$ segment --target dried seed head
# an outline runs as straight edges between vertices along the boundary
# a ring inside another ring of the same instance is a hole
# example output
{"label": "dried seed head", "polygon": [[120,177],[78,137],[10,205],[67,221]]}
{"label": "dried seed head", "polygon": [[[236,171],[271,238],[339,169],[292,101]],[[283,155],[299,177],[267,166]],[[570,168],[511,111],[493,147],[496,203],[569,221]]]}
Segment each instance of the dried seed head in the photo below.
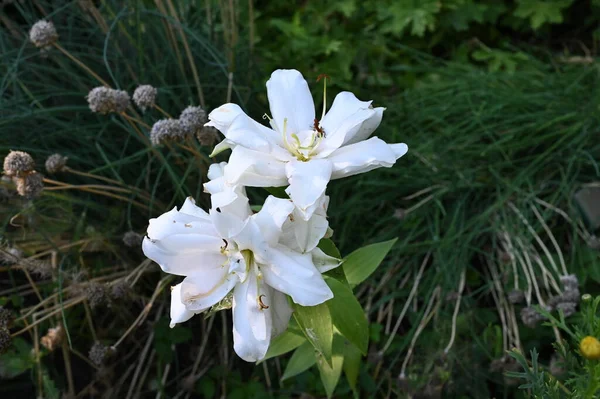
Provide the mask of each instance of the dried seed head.
{"label": "dried seed head", "polygon": [[96,307],[107,302],[108,297],[107,296],[107,291],[105,286],[100,284],[95,283],[91,283],[85,287],[84,291],[89,303],[92,308]]}
{"label": "dried seed head", "polygon": [[22,176],[33,171],[35,167],[35,163],[32,157],[28,153],[20,151],[12,151],[4,158],[4,173],[8,176]]}
{"label": "dried seed head", "polygon": [[525,300],[525,296],[523,291],[521,290],[513,290],[508,293],[508,299],[511,304],[517,304],[521,303]]}
{"label": "dried seed head", "polygon": [[579,285],[578,279],[576,275],[572,274],[570,275],[565,275],[560,277],[560,280],[565,290],[573,290],[578,289]]}
{"label": "dried seed head", "polygon": [[174,119],[164,119],[156,122],[153,126],[151,130],[150,137],[152,144],[157,145],[166,140],[171,139],[175,139],[183,137],[184,133],[180,120]]}
{"label": "dried seed head", "polygon": [[49,174],[53,174],[57,173],[61,171],[65,168],[68,158],[57,153],[48,157],[45,163],[46,170]]}
{"label": "dried seed head", "polygon": [[47,261],[34,259],[35,260],[24,260],[20,262],[19,266],[25,269],[30,273],[42,279],[48,278],[52,276],[52,267],[51,263]]}
{"label": "dried seed head", "polygon": [[89,352],[88,356],[91,362],[98,366],[102,365],[105,359],[108,352],[108,347],[96,341],[92,346]]}
{"label": "dried seed head", "polygon": [[576,311],[577,303],[569,302],[562,302],[557,305],[556,308],[559,311],[563,311],[565,317],[568,317],[576,313]]}
{"label": "dried seed head", "polygon": [[1,306],[0,307],[0,328],[8,328],[9,323],[12,319],[12,313],[8,310]]}
{"label": "dried seed head", "polygon": [[564,303],[579,303],[581,296],[580,291],[577,289],[569,289],[565,291],[564,291],[562,295],[560,296],[561,298],[561,302]]}
{"label": "dried seed head", "polygon": [[522,309],[520,314],[523,324],[530,328],[534,328],[542,321],[546,319],[546,318],[537,312],[537,310],[532,307],[526,307]]}
{"label": "dried seed head", "polygon": [[5,327],[0,327],[0,354],[2,354],[6,352],[9,348],[11,346],[12,340],[9,330]]}
{"label": "dried seed head", "polygon": [[157,89],[150,85],[141,85],[134,90],[133,99],[134,103],[144,112],[149,108],[153,108],[157,94]]}
{"label": "dried seed head", "polygon": [[200,144],[204,146],[209,146],[209,147],[213,146],[218,139],[219,138],[218,134],[218,130],[214,127],[210,126],[204,126],[196,132],[196,137]]}
{"label": "dried seed head", "polygon": [[29,33],[30,40],[36,47],[41,48],[45,48],[53,44],[58,40],[58,36],[57,32],[53,23],[45,20],[40,20],[33,25]]}
{"label": "dried seed head", "polygon": [[19,262],[23,256],[23,252],[17,248],[13,247],[9,247],[5,248],[0,248],[0,264],[7,265],[13,265]]}
{"label": "dried seed head", "polygon": [[121,299],[127,297],[131,289],[131,288],[128,282],[124,280],[116,280],[110,287],[110,295],[112,299]]}
{"label": "dried seed head", "polygon": [[208,121],[206,113],[201,107],[191,106],[187,106],[181,114],[179,119],[183,130],[186,135],[194,134],[203,128],[205,123]]}
{"label": "dried seed head", "polygon": [[128,247],[133,248],[140,247],[143,239],[142,235],[133,231],[127,231],[123,236],[123,243]]}
{"label": "dried seed head", "polygon": [[22,196],[28,199],[33,199],[39,196],[42,191],[44,187],[43,182],[43,175],[34,171],[22,177],[18,177],[14,179],[16,185],[17,193]]}
{"label": "dried seed head", "polygon": [[40,339],[40,344],[50,351],[53,351],[61,345],[64,336],[64,332],[63,327],[59,325],[53,328],[49,328],[47,334]]}
{"label": "dried seed head", "polygon": [[119,113],[123,112],[128,108],[130,101],[130,97],[126,91],[113,89],[101,86],[91,90],[86,97],[92,112],[107,114],[111,112]]}

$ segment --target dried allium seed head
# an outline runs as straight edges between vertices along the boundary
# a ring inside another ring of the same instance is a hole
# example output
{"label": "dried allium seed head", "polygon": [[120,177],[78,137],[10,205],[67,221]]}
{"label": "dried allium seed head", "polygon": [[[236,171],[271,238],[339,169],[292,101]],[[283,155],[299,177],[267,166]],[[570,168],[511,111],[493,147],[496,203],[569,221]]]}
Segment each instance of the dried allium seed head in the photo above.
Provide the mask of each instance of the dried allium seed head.
{"label": "dried allium seed head", "polygon": [[523,291],[521,290],[513,290],[508,293],[508,299],[511,304],[517,304],[521,303],[525,300],[525,296]]}
{"label": "dried allium seed head", "polygon": [[39,196],[42,191],[44,187],[43,182],[43,175],[34,171],[22,177],[17,177],[15,178],[17,193],[22,196],[28,199],[33,199]]}
{"label": "dried allium seed head", "polygon": [[131,287],[127,281],[123,280],[117,280],[111,285],[110,290],[110,294],[111,298],[116,299],[121,299],[126,297],[129,293],[131,289]]}
{"label": "dried allium seed head", "polygon": [[40,344],[50,351],[53,351],[61,345],[64,336],[64,332],[63,327],[59,325],[53,328],[49,328],[47,334],[40,339]]}
{"label": "dried allium seed head", "polygon": [[558,311],[562,311],[563,312],[565,317],[568,317],[576,313],[576,311],[577,303],[571,302],[562,302],[557,305],[556,308]]}
{"label": "dried allium seed head", "polygon": [[523,324],[530,328],[535,328],[541,321],[545,320],[545,317],[538,313],[538,311],[532,307],[526,307],[522,309],[520,314]]}
{"label": "dried allium seed head", "polygon": [[579,302],[581,298],[580,291],[577,289],[566,289],[560,297],[562,303],[579,303]]}
{"label": "dried allium seed head", "polygon": [[179,119],[183,130],[186,135],[190,135],[195,133],[203,128],[205,123],[208,121],[206,113],[201,107],[191,106],[187,106],[181,114]]}
{"label": "dried allium seed head", "polygon": [[102,365],[105,359],[108,352],[108,347],[96,341],[92,346],[89,352],[88,356],[90,360],[93,363],[98,366]]}
{"label": "dried allium seed head", "polygon": [[157,94],[157,89],[150,85],[141,85],[134,90],[133,99],[134,103],[144,112],[149,108],[153,108]]}
{"label": "dried allium seed head", "polygon": [[107,291],[105,286],[100,284],[94,283],[90,283],[85,289],[84,291],[89,303],[92,308],[96,307],[107,302]]}
{"label": "dried allium seed head", "polygon": [[133,248],[140,247],[143,239],[142,235],[133,231],[127,231],[123,236],[123,243],[127,246]]}
{"label": "dried allium seed head", "polygon": [[36,47],[40,48],[44,48],[49,46],[53,44],[58,40],[58,36],[57,32],[53,23],[45,20],[40,20],[33,25],[29,33],[30,40]]}
{"label": "dried allium seed head", "polygon": [[213,146],[218,139],[219,138],[218,134],[218,130],[214,127],[210,126],[203,126],[202,128],[196,131],[196,137],[200,144],[204,146],[209,146],[209,147]]}
{"label": "dried allium seed head", "polygon": [[61,171],[65,168],[68,158],[57,153],[48,157],[45,163],[45,167],[47,172],[51,174],[57,173]]}
{"label": "dried allium seed head", "polygon": [[33,159],[28,153],[21,151],[12,151],[4,158],[4,173],[8,176],[22,176],[34,170],[35,166],[35,163]]}
{"label": "dried allium seed head", "polygon": [[0,264],[7,265],[13,265],[19,262],[23,256],[23,252],[17,248],[13,247],[9,247],[5,248],[0,248]]}
{"label": "dried allium seed head", "polygon": [[578,279],[576,275],[572,274],[570,275],[565,275],[560,277],[560,280],[565,290],[573,290],[578,289],[579,285]]}
{"label": "dried allium seed head", "polygon": [[176,139],[182,137],[184,134],[181,124],[180,120],[174,119],[164,119],[156,122],[153,126],[151,130],[150,137],[152,144],[157,145],[166,140],[171,139]]}
{"label": "dried allium seed head", "polygon": [[26,269],[30,273],[42,279],[48,278],[52,276],[52,267],[51,263],[47,261],[34,259],[35,260],[24,260],[20,263],[20,267]]}
{"label": "dried allium seed head", "polygon": [[8,310],[1,306],[0,307],[0,328],[7,328],[9,323],[12,319],[12,313]]}
{"label": "dried allium seed head", "polygon": [[12,340],[9,330],[5,327],[0,327],[0,354],[2,354],[6,352],[9,348],[11,346]]}
{"label": "dried allium seed head", "polygon": [[107,114],[111,112],[120,113],[125,111],[129,107],[130,97],[126,91],[113,89],[101,86],[91,90],[86,97],[91,111],[103,114]]}

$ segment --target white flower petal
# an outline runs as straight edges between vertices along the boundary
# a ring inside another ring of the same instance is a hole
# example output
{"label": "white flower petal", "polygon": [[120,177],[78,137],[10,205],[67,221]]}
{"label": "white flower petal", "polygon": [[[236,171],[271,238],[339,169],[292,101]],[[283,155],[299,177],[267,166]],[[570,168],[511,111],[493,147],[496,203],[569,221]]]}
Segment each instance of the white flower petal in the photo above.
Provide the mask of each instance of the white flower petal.
{"label": "white flower petal", "polygon": [[[178,234],[191,234],[214,235],[215,231],[209,220],[205,219],[203,215],[199,217],[178,211],[176,207],[170,211],[163,214],[157,218],[150,219],[147,231],[147,236],[153,240],[159,240],[167,236]],[[188,205],[189,199],[185,201]]]}
{"label": "white flower petal", "polygon": [[376,137],[373,137],[368,140],[342,147],[331,154],[328,159],[333,165],[332,179],[336,179],[366,172],[381,167],[389,167],[393,166],[397,159],[406,153],[408,147],[404,144],[388,144]]}
{"label": "white flower petal", "polygon": [[195,201],[192,197],[188,197],[184,202],[179,212],[192,216],[193,216],[206,222],[211,222],[208,213],[201,208],[196,205]]}
{"label": "white flower petal", "polygon": [[282,226],[289,219],[289,215],[294,211],[295,207],[292,201],[275,197],[270,195],[266,200],[260,211],[252,216],[252,218],[257,225],[261,235],[269,245],[274,245],[278,242],[282,232]]}
{"label": "white flower petal", "polygon": [[228,165],[224,169],[226,180],[229,184],[237,184],[245,186],[258,187],[278,187],[287,185],[287,177],[285,171],[285,163],[277,159],[270,154],[251,150],[240,146],[234,148],[230,157]]}
{"label": "white flower petal", "polygon": [[285,191],[302,213],[305,220],[308,220],[316,208],[312,207],[325,192],[326,187],[331,177],[332,169],[332,164],[326,159],[315,159],[305,162],[294,160],[286,164],[286,172],[289,179],[289,186]]}
{"label": "white flower petal", "polygon": [[[255,267],[252,267],[245,282],[237,285],[234,290],[233,299],[233,330],[234,350],[242,359],[250,362],[254,362],[264,358],[270,344],[272,325],[270,302],[272,298],[271,291],[261,282],[257,278]],[[259,299],[264,305],[269,307],[260,306]]]}
{"label": "white flower petal", "polygon": [[242,218],[234,213],[228,212],[218,207],[210,210],[210,216],[214,226],[220,237],[224,239],[229,239],[240,233],[248,221],[248,218]]}
{"label": "white flower petal", "polygon": [[188,310],[196,312],[200,312],[205,310],[216,304],[224,298],[231,290],[239,280],[237,276],[228,272],[228,267],[222,267],[217,269],[195,271],[193,275],[187,276],[181,284],[181,300]]}
{"label": "white flower petal", "polygon": [[237,104],[227,103],[212,111],[209,115],[209,121],[205,126],[213,126],[223,133],[228,141],[235,144],[259,151],[269,152],[271,146],[279,137],[278,133],[255,121],[245,114]]}
{"label": "white flower petal", "polygon": [[313,262],[319,271],[320,273],[324,273],[337,267],[341,265],[342,261],[339,259],[330,256],[326,254],[319,248],[315,247],[311,252]]}
{"label": "white flower petal", "polygon": [[224,140],[217,144],[214,148],[209,157],[213,157],[224,151],[228,149],[234,148],[237,145],[231,141],[227,139],[224,139]]}
{"label": "white flower petal", "polygon": [[185,322],[191,318],[195,313],[187,309],[181,300],[181,288],[182,284],[181,283],[171,287],[171,294],[170,317],[170,327],[173,328],[176,324]]}
{"label": "white flower petal", "polygon": [[298,133],[303,130],[309,129],[314,123],[315,113],[314,103],[307,83],[299,71],[295,70],[277,70],[272,73],[271,77],[266,84],[269,103],[272,116],[279,132],[283,132],[284,123],[284,119],[287,119],[287,129],[286,134]]}
{"label": "white flower petal", "polygon": [[367,119],[363,121],[358,130],[353,136],[347,135],[343,144],[341,145],[348,145],[356,143],[365,140],[370,137],[374,130],[380,125],[385,109],[384,107],[379,107],[372,109],[375,111],[373,115]]}
{"label": "white flower petal", "polygon": [[219,164],[212,164],[209,169],[208,174],[210,181],[204,184],[204,191],[211,194],[211,204],[213,209],[219,209],[223,212],[233,214],[243,220],[252,214],[244,186],[238,185],[232,185],[227,183],[224,176],[224,169],[227,164],[225,161]]}
{"label": "white flower petal", "polygon": [[304,220],[303,216],[299,209],[295,208],[292,214],[285,223],[283,227],[283,233],[280,237],[279,242],[293,250],[304,253],[309,252],[318,245],[319,240],[324,237],[328,229],[328,223],[326,211],[328,206],[329,200],[329,196],[322,196],[316,203],[316,208],[309,220]]}
{"label": "white flower petal", "polygon": [[[353,138],[357,135],[365,136],[371,133],[378,126],[381,119],[376,124],[367,122],[379,114],[371,106],[371,101],[359,101],[352,92],[341,92],[335,98],[332,106],[320,123],[325,132],[325,138],[321,144],[318,151],[318,157],[322,158],[327,156]],[[362,132],[369,129],[362,129],[366,125],[373,129],[367,132]]]}
{"label": "white flower petal", "polygon": [[[185,236],[174,236],[172,241],[167,241],[169,244],[165,246],[162,240],[153,241],[146,236],[142,243],[142,248],[145,255],[149,258],[158,263],[163,271],[172,274],[185,276],[190,274],[199,269],[213,269],[220,268],[222,264],[226,262],[226,257],[219,252],[219,245],[223,245],[222,239],[220,244],[215,245],[214,250],[207,251],[195,248],[193,240],[187,241],[188,246],[184,250],[176,249],[172,249],[174,246],[173,241]],[[196,238],[198,243],[208,236],[189,236]],[[215,237],[210,237],[211,241]]]}
{"label": "white flower petal", "polygon": [[292,251],[286,247],[280,245],[270,249],[269,254],[268,264],[260,265],[266,283],[275,289],[291,296],[293,301],[303,306],[314,306],[324,302],[333,297],[333,294],[314,265],[310,254],[302,254]]}

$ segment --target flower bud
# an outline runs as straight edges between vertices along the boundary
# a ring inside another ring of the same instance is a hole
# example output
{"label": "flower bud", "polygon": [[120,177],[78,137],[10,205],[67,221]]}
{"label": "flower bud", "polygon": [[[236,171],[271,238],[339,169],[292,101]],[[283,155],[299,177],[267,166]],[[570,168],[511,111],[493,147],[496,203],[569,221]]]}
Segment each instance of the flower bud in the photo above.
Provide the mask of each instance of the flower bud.
{"label": "flower bud", "polygon": [[45,164],[46,171],[50,174],[54,174],[61,171],[65,168],[68,158],[57,153],[48,157]]}
{"label": "flower bud", "polygon": [[33,25],[29,33],[29,37],[31,42],[37,47],[43,49],[48,47],[55,43],[58,39],[58,35],[53,23],[45,20],[40,20]]}
{"label": "flower bud", "polygon": [[580,350],[582,355],[587,359],[591,360],[595,360],[600,359],[600,342],[594,337],[590,336],[586,336],[581,340],[580,345]]}
{"label": "flower bud", "polygon": [[107,114],[111,112],[120,113],[125,111],[129,105],[130,98],[127,92],[122,90],[117,90],[102,86],[93,89],[89,92],[86,98],[89,104],[89,107],[93,113]]}
{"label": "flower bud", "polygon": [[133,99],[134,103],[144,112],[149,108],[153,108],[157,94],[157,89],[150,85],[141,85],[134,90]]}
{"label": "flower bud", "polygon": [[3,166],[4,168],[4,173],[8,176],[23,176],[28,173],[34,170],[35,166],[35,163],[32,157],[28,153],[21,151],[12,151],[5,157]]}

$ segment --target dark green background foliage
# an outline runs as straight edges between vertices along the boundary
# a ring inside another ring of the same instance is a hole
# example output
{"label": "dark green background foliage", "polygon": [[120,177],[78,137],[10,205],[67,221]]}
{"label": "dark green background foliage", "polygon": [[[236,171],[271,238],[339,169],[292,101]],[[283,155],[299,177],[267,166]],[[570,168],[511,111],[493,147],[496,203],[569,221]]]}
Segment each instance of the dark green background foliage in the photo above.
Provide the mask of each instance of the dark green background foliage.
{"label": "dark green background foliage", "polygon": [[[301,2],[176,1],[164,1],[86,2],[15,1],[0,8],[0,154],[19,149],[31,153],[41,173],[46,156],[58,152],[69,157],[69,168],[111,179],[149,194],[149,201],[129,192],[123,200],[79,190],[47,190],[31,203],[9,195],[0,202],[3,248],[19,247],[27,257],[56,250],[56,266],[51,277],[32,275],[33,284],[44,298],[59,292],[48,305],[58,314],[13,339],[13,345],[0,359],[0,396],[59,397],[69,386],[62,350],[41,350],[39,363],[32,354],[35,340],[61,320],[67,327],[75,392],[93,388],[98,397],[157,397],[212,397],[243,398],[325,396],[316,366],[281,383],[290,354],[254,366],[237,359],[232,350],[230,312],[196,318],[173,329],[168,328],[169,281],[155,264],[145,263],[140,248],[126,248],[120,238],[129,229],[143,234],[148,221],[193,195],[206,208],[209,199],[202,191],[211,148],[197,143],[152,147],[145,142],[149,129],[120,115],[99,115],[91,113],[84,96],[100,82],[54,47],[43,55],[25,37],[31,25],[44,16],[57,26],[60,45],[114,87],[132,92],[139,83],[158,87],[158,105],[175,117],[188,105],[202,105],[193,69],[197,69],[205,108],[209,111],[225,102],[232,75],[231,98],[258,120],[268,109],[264,83],[274,68],[296,68],[304,74],[316,96],[323,88],[315,79],[322,72],[331,76],[329,104],[339,90],[348,90],[387,109],[377,135],[389,142],[406,142],[410,152],[392,167],[330,183],[332,237],[344,256],[362,245],[399,238],[378,272],[354,289],[370,321],[369,356],[360,364],[359,397],[525,397],[515,380],[502,375],[517,363],[504,357],[509,345],[505,318],[513,317],[508,326],[517,329],[524,354],[537,347],[540,367],[549,368],[556,338],[549,326],[525,327],[518,314],[524,305],[508,305],[505,296],[515,286],[511,255],[532,258],[532,271],[546,301],[553,291],[546,289],[543,267],[558,281],[553,263],[578,276],[581,292],[599,293],[600,264],[590,228],[585,226],[572,196],[578,189],[600,181],[600,77],[596,55],[600,3],[563,0],[478,1],[460,0],[305,1]],[[12,334],[27,327],[18,317],[39,301],[21,267],[0,264],[0,303],[13,313]],[[85,296],[92,282],[110,283],[128,277],[128,295],[90,308],[93,333],[84,306],[60,305]],[[141,313],[143,318],[100,368],[89,365],[88,352],[95,340],[113,346]],[[73,185],[103,184],[88,176],[66,173],[47,177]],[[137,116],[148,126],[164,117],[156,109]],[[334,397],[353,397],[349,384],[342,378]],[[519,267],[515,278],[522,289],[528,286],[529,275]],[[394,334],[394,326],[407,303],[406,313]],[[503,359],[504,369],[490,367],[494,360]],[[253,199],[265,198],[266,193],[252,189]],[[457,338],[444,354],[455,326]],[[516,250],[506,251],[507,235]],[[412,356],[402,367],[410,347]],[[458,297],[461,305],[453,320]]]}

